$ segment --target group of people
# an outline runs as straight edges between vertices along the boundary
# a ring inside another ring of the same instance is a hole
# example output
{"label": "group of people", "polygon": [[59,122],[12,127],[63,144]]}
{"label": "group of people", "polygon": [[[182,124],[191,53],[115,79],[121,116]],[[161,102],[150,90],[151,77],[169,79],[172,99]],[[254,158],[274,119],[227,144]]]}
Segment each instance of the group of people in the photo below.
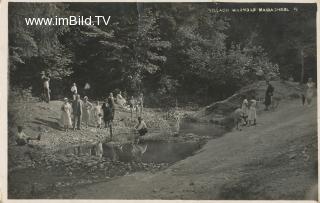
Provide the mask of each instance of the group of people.
{"label": "group of people", "polygon": [[[239,127],[239,125],[245,126],[249,126],[256,125],[257,119],[257,102],[254,98],[249,101],[246,97],[243,101],[240,107],[235,110],[234,115],[234,120],[236,127],[237,130],[241,130]],[[315,90],[315,84],[312,80],[312,78],[308,78],[308,81],[306,85],[306,91],[301,96],[302,100],[302,104],[305,105],[305,102],[307,102],[307,106],[310,106]],[[266,81],[267,86],[264,103],[265,107],[264,111],[268,111],[273,104],[274,103],[273,98],[273,96],[275,88],[270,84],[269,80]]]}
{"label": "group of people", "polygon": [[[244,126],[253,126],[257,124],[257,101],[254,97],[250,100],[246,99],[245,97],[240,107],[235,110],[234,115],[234,120],[236,127],[237,130],[241,130],[239,126],[241,125]],[[272,97],[274,92],[274,88],[267,79],[266,84],[267,84],[267,88],[265,94],[265,98],[264,102],[265,106],[265,111],[268,111],[272,102]]]}
{"label": "group of people", "polygon": [[[76,83],[73,83],[71,90],[73,97],[73,101],[69,102],[68,98],[64,98],[64,102],[61,107],[61,123],[65,131],[67,131],[71,128],[79,130],[81,129],[81,125],[82,123],[86,129],[93,120],[97,128],[102,128],[102,120],[104,123],[104,127],[110,129],[110,135],[112,139],[112,125],[116,109],[114,104],[117,103],[121,107],[126,107],[126,100],[121,96],[121,91],[117,94],[116,98],[113,97],[113,93],[110,93],[101,106],[99,101],[94,103],[90,103],[87,96],[83,97],[83,101],[81,98],[77,88]],[[132,96],[129,102],[129,107],[131,110],[131,119],[134,110],[136,110],[138,119],[138,124],[134,127],[140,135],[144,135],[147,131],[146,125],[141,116],[143,107],[143,94],[141,93],[137,101]],[[138,112],[140,113],[138,117]]]}

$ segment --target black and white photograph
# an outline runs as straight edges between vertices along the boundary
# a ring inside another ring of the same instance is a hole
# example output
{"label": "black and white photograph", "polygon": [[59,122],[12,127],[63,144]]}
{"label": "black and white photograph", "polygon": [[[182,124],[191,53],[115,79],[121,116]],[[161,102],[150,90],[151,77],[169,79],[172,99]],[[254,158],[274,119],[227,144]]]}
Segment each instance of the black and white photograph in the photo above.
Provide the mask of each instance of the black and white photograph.
{"label": "black and white photograph", "polygon": [[140,2],[8,2],[8,39],[7,96],[7,117],[6,148],[7,187],[5,200],[46,200],[50,199],[87,200],[318,200],[317,73],[317,3],[199,2]]}

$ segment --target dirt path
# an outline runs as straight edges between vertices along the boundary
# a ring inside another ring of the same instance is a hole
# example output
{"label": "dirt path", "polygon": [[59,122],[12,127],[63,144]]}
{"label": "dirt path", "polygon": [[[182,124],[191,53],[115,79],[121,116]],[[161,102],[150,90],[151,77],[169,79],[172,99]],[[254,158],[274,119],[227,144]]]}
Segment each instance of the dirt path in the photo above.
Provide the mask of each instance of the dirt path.
{"label": "dirt path", "polygon": [[233,131],[219,138],[211,140],[195,155],[177,163],[163,171],[155,173],[136,173],[106,182],[75,188],[75,198],[94,199],[98,198],[113,199],[304,199],[306,192],[316,180],[314,165],[317,158],[317,130],[316,107],[302,107],[299,99],[281,105],[276,112],[263,112],[259,117],[257,126],[243,129],[243,131]]}

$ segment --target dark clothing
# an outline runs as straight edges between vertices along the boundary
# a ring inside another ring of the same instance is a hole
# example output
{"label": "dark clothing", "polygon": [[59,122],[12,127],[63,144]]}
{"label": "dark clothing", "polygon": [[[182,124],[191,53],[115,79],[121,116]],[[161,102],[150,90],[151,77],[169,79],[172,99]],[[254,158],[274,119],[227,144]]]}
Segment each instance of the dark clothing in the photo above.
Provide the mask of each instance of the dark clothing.
{"label": "dark clothing", "polygon": [[103,118],[106,124],[106,122],[108,122],[112,121],[114,117],[113,107],[112,109],[111,107],[106,105],[106,103],[103,103],[102,107],[101,107],[103,111]]}
{"label": "dark clothing", "polygon": [[80,129],[81,123],[82,112],[82,108],[83,104],[81,100],[75,100],[72,102],[73,118],[73,129],[75,129],[77,125],[77,129]]}
{"label": "dark clothing", "polygon": [[22,146],[27,144],[29,142],[27,140],[19,138],[17,138],[16,141],[17,145]]}
{"label": "dark clothing", "polygon": [[72,106],[73,114],[76,115],[82,115],[82,110],[83,102],[80,100],[75,100],[72,102]]}
{"label": "dark clothing", "polygon": [[274,87],[270,84],[269,84],[266,91],[265,98],[265,105],[267,106],[271,105],[271,100],[273,95],[274,89]]}
{"label": "dark clothing", "polygon": [[115,105],[114,98],[113,97],[109,97],[108,100],[109,108],[111,108],[112,112],[112,121],[114,119],[115,111]]}
{"label": "dark clothing", "polygon": [[145,135],[148,131],[147,132],[147,128],[143,128],[139,130],[138,131],[140,136],[141,136]]}

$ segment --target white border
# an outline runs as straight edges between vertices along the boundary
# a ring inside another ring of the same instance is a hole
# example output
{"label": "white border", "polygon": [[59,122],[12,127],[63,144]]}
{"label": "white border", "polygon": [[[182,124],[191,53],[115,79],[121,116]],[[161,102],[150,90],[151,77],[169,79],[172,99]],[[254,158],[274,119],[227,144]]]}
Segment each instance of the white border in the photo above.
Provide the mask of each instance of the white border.
{"label": "white border", "polygon": [[[34,200],[36,199],[26,200],[7,200],[7,140],[7,109],[8,79],[7,75],[8,73],[7,69],[8,65],[8,2],[87,2],[91,3],[96,2],[153,2],[161,3],[170,2],[197,2],[242,3],[317,3],[318,10],[319,8],[320,0],[264,0],[262,1],[256,0],[201,0],[197,1],[193,0],[124,0],[119,1],[115,0],[56,0],[10,0],[12,1],[4,0],[0,0],[0,46],[1,50],[0,59],[0,97],[1,101],[0,106],[0,127],[1,131],[0,138],[0,163],[2,163],[0,167],[0,203],[5,202],[11,203],[20,202],[28,203],[37,202],[64,202],[62,203],[71,202],[77,202],[81,203],[90,202],[99,202],[118,203],[124,202],[128,203],[145,202],[169,202],[182,203],[189,202],[187,203],[204,202],[223,202],[234,203],[232,202],[241,203],[248,202],[248,200],[195,200],[108,200],[88,200],[90,199],[82,200],[52,200],[42,199]],[[253,200],[249,202],[257,202],[261,203],[272,202],[282,203],[297,202],[315,202],[317,201],[285,200]],[[319,12],[317,9],[317,53],[319,53],[320,42],[318,40],[320,36],[318,27],[319,23]],[[318,107],[317,111],[318,119],[318,133],[320,129],[319,124],[320,119],[319,116],[320,111]],[[320,61],[319,54],[317,54],[317,67],[320,67]],[[317,83],[317,95],[320,95],[320,88],[318,80]],[[318,161],[319,159],[319,155],[320,143],[318,137]],[[320,74],[317,70],[317,78],[320,79]],[[317,99],[319,108],[320,102]],[[318,175],[320,171],[318,167]],[[318,184],[319,182],[319,176],[318,178]],[[318,200],[320,196],[318,195]]]}

